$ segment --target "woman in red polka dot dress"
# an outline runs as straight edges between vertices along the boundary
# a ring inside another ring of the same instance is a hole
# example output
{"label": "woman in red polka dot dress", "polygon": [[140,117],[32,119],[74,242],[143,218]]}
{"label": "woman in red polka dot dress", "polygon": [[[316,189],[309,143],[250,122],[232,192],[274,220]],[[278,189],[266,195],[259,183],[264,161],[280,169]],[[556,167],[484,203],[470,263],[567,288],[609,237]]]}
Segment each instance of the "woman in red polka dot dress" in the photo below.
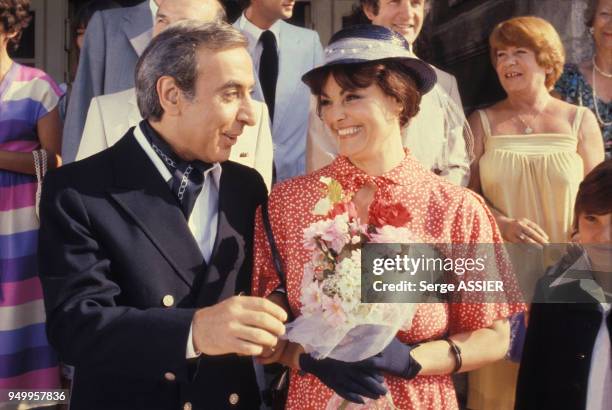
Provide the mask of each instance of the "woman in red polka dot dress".
{"label": "woman in red polka dot dress", "polygon": [[[332,164],[309,175],[296,178],[275,186],[270,195],[268,209],[273,234],[286,276],[286,289],[282,289],[274,265],[260,212],[256,224],[253,294],[268,297],[285,307],[294,317],[299,315],[302,275],[312,253],[303,246],[303,229],[323,217],[313,215],[312,210],[324,194],[325,184],[319,180],[324,176],[340,182],[345,194],[351,195],[361,220],[366,221],[373,204],[391,201],[405,205],[411,216],[407,226],[423,243],[503,243],[493,217],[480,197],[468,190],[451,184],[427,170],[402,146],[400,130],[417,112],[421,94],[427,92],[435,82],[435,73],[427,64],[410,57],[404,38],[382,27],[369,25],[347,28],[335,34],[326,50],[326,64],[304,75],[304,80],[318,99],[319,114],[338,142],[340,155]],[[508,316],[525,309],[523,304],[491,303],[420,303],[408,332],[400,331],[394,341],[380,354],[388,362],[368,372],[355,368],[353,375],[348,364],[327,359],[315,361],[297,344],[281,341],[273,351],[266,352],[260,360],[265,363],[278,361],[292,368],[286,409],[325,409],[334,392],[349,399],[356,397],[346,392],[366,392],[374,397],[383,396],[381,375],[397,409],[458,409],[451,375],[455,371],[469,371],[501,358],[506,354],[509,342]],[[517,289],[511,284],[504,291],[518,294]],[[504,256],[500,256],[499,266],[507,266]]]}

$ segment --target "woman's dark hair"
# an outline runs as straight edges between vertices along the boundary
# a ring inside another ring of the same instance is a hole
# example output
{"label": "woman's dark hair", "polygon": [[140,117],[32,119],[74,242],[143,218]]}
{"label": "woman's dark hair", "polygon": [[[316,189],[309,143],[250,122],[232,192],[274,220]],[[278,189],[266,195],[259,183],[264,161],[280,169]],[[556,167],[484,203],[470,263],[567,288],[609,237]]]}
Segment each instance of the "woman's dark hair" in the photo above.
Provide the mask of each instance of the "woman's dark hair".
{"label": "woman's dark hair", "polygon": [[80,28],[87,28],[88,25],[91,18],[95,12],[104,10],[109,9],[122,7],[119,4],[112,0],[91,0],[81,6],[77,11],[73,20],[72,30],[76,35],[76,31]]}
{"label": "woman's dark hair", "polygon": [[589,214],[600,215],[612,213],[612,159],[608,159],[598,165],[584,178],[579,187],[574,208],[574,220],[573,225],[574,233],[578,232],[578,219],[581,214]]}
{"label": "woman's dark hair", "polygon": [[16,33],[16,35],[9,40],[9,49],[15,50],[17,47],[21,38],[22,32],[28,25],[31,19],[29,12],[30,2],[29,0],[0,0],[0,29],[3,33],[8,34]]}
{"label": "woman's dark hair", "polygon": [[320,99],[323,86],[331,74],[343,90],[354,90],[366,88],[375,83],[387,95],[393,97],[402,104],[403,108],[400,114],[400,127],[405,126],[409,120],[418,113],[421,96],[414,81],[399,62],[391,60],[387,61],[382,60],[368,63],[333,65],[328,69],[314,75],[310,81],[311,92],[316,96],[318,101],[317,110],[320,115]]}

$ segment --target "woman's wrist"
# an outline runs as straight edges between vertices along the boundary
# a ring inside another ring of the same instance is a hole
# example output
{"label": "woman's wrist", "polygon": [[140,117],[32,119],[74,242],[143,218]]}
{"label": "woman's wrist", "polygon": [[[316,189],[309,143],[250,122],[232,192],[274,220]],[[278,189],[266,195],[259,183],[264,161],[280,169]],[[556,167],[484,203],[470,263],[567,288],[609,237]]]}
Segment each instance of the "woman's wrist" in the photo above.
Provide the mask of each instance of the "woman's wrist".
{"label": "woman's wrist", "polygon": [[280,361],[284,365],[296,370],[301,370],[299,362],[300,355],[304,353],[304,350],[302,346],[296,343],[289,342],[285,349],[285,353]]}
{"label": "woman's wrist", "polygon": [[507,240],[508,239],[506,236],[508,226],[515,220],[509,217],[499,214],[495,216],[496,221],[503,238]]}

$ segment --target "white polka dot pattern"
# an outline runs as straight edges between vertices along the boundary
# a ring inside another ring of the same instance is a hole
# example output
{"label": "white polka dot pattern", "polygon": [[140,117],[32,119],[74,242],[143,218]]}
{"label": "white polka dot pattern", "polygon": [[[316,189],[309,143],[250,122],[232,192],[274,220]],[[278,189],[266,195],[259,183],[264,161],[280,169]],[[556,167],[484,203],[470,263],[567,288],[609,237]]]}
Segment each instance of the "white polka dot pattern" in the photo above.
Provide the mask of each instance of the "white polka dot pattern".
{"label": "white polka dot pattern", "polygon": [[[502,238],[492,216],[481,197],[464,188],[453,185],[423,168],[408,152],[406,157],[400,165],[382,176],[385,186],[383,195],[375,195],[375,199],[388,196],[404,204],[413,217],[408,226],[424,243],[502,243]],[[322,176],[330,177],[341,183],[347,193],[353,193],[360,188],[355,184],[356,176],[367,177],[345,157],[338,157],[332,164],[311,174],[286,181],[274,187],[269,199],[270,221],[287,277],[287,294],[293,314],[299,315],[300,287],[304,266],[310,255],[302,245],[303,230],[318,218],[310,213],[315,204],[323,195],[324,186],[319,180]],[[494,320],[506,317],[525,308],[522,304],[489,303],[469,304],[428,303],[419,305],[409,332],[399,332],[398,337],[404,342],[414,344],[442,338],[446,334],[454,334],[490,326]],[[456,395],[450,376],[419,376],[410,381],[386,375],[386,382],[390,389],[396,407],[400,409],[457,409]],[[331,391],[312,375],[292,372],[286,409],[307,410],[324,409],[332,395]],[[258,211],[256,224],[253,284],[253,295],[266,296],[278,286],[279,280],[274,269],[268,244],[263,228],[261,215]],[[498,255],[498,265],[509,268],[505,254]],[[507,292],[518,291],[513,285]]]}

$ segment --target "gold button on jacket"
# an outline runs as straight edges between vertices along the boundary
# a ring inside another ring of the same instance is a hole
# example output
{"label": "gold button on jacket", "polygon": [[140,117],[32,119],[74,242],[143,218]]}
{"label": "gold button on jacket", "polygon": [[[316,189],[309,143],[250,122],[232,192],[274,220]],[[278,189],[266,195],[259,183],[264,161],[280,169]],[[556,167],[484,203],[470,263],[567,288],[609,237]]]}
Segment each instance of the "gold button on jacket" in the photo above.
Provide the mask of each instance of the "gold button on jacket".
{"label": "gold button on jacket", "polygon": [[168,294],[163,297],[162,302],[163,306],[168,307],[172,307],[174,304],[174,298],[173,296]]}
{"label": "gold button on jacket", "polygon": [[239,399],[239,395],[235,393],[231,393],[229,397],[229,402],[231,405],[235,405],[238,403]]}

